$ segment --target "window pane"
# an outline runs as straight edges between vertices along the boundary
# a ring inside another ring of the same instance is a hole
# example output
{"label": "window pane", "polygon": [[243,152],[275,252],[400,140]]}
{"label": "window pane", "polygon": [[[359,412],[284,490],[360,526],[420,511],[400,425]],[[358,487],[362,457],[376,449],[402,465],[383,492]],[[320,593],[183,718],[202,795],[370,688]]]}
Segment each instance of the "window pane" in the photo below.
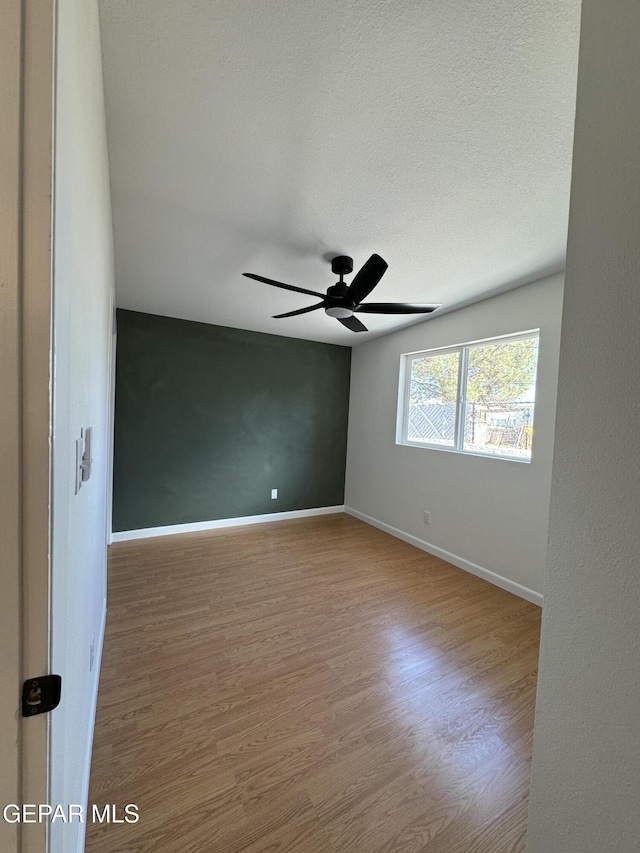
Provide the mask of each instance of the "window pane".
{"label": "window pane", "polygon": [[535,402],[535,388],[538,348],[538,335],[529,338],[469,347],[465,413],[464,450],[525,459],[531,458]]}
{"label": "window pane", "polygon": [[454,447],[455,439],[456,404],[460,353],[449,353],[411,358],[410,367],[409,405],[407,423],[407,439],[410,441]]}

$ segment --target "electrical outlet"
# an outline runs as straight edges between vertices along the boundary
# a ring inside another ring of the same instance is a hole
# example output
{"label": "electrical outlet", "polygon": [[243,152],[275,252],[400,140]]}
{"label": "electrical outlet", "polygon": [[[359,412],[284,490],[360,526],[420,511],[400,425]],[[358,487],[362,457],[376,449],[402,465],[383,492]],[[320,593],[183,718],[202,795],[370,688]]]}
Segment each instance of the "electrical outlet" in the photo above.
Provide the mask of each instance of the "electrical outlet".
{"label": "electrical outlet", "polygon": [[90,672],[94,671],[93,670],[95,659],[95,637],[92,636],[90,647]]}
{"label": "electrical outlet", "polygon": [[278,489],[276,488],[272,489],[271,490],[271,499],[277,499],[278,497]]}
{"label": "electrical outlet", "polygon": [[430,512],[426,511],[424,511],[424,523],[426,524],[430,524]]}

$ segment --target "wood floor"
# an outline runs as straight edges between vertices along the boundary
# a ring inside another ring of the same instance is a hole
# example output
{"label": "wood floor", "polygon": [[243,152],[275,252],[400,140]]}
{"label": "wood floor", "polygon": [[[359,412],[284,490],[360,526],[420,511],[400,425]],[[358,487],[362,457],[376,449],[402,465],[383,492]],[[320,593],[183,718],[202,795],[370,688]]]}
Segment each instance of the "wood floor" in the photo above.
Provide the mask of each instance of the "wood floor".
{"label": "wood floor", "polygon": [[199,534],[189,534],[112,545],[110,560],[109,605],[89,797],[98,806],[138,804],[138,824],[88,824],[86,853],[420,853],[516,853],[524,848],[540,618],[540,609],[351,517],[341,514]]}

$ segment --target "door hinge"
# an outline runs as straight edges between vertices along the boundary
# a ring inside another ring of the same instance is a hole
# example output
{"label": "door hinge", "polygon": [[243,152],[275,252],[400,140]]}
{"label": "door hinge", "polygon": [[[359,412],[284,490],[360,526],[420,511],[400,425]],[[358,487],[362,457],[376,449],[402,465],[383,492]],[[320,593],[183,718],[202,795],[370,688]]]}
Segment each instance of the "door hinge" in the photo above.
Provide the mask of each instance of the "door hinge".
{"label": "door hinge", "polygon": [[47,675],[25,681],[22,690],[22,717],[29,717],[48,712],[56,708],[60,701],[61,695],[61,675]]}

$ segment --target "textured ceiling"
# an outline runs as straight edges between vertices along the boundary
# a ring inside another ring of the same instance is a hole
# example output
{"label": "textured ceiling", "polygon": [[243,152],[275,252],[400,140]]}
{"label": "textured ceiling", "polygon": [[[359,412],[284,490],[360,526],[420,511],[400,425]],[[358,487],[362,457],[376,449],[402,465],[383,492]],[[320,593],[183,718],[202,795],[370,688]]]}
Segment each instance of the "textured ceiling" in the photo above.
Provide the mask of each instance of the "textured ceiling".
{"label": "textured ceiling", "polygon": [[113,207],[118,305],[135,310],[349,345],[413,322],[416,318],[363,316],[372,332],[355,335],[321,312],[275,321],[270,315],[310,305],[313,299],[243,278],[245,270],[323,292],[335,281],[328,259],[339,252],[353,256],[357,267],[374,251],[386,258],[390,268],[375,292],[375,301],[441,302],[444,311],[564,268],[579,29],[579,0],[178,0],[100,0]]}

